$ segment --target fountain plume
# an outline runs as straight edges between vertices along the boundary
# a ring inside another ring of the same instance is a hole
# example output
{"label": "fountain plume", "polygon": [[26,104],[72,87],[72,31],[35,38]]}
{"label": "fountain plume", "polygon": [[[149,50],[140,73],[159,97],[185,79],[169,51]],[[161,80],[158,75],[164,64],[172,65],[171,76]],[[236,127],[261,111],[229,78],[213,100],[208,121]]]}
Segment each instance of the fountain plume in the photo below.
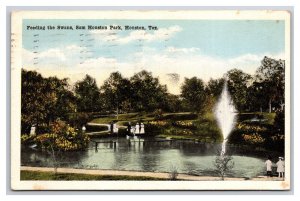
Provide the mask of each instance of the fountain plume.
{"label": "fountain plume", "polygon": [[223,137],[223,139],[221,155],[224,155],[226,151],[226,145],[228,138],[228,137],[232,130],[236,122],[236,110],[234,105],[227,88],[227,80],[225,80],[225,83],[223,88],[222,93],[218,101],[214,110],[214,113],[217,120],[218,125],[221,130]]}

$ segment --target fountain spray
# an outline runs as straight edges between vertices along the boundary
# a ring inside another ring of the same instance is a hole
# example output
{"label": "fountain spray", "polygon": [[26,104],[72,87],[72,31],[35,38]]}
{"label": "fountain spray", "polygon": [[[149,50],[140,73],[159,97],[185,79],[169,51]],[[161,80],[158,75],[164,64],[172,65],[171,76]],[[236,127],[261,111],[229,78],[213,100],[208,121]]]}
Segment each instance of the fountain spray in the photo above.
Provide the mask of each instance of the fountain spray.
{"label": "fountain spray", "polygon": [[221,130],[223,137],[221,156],[225,154],[226,150],[226,144],[228,140],[228,137],[234,126],[236,122],[236,110],[227,88],[227,80],[225,77],[225,83],[223,88],[222,93],[215,107],[214,112],[218,125]]}

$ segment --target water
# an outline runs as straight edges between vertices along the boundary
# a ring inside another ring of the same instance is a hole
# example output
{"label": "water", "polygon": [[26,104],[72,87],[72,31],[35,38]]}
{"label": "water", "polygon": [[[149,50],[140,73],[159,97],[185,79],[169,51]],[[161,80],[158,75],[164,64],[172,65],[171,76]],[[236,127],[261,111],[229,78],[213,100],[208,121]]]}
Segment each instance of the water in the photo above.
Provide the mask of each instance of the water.
{"label": "water", "polygon": [[236,111],[235,106],[234,106],[228,91],[226,81],[225,82],[224,87],[222,91],[222,93],[218,102],[216,105],[214,112],[215,115],[218,123],[218,125],[222,132],[224,141],[223,142],[222,150],[221,154],[225,154],[226,150],[226,145],[228,138],[229,135],[232,130],[233,129],[236,122]]}
{"label": "water", "polygon": [[[193,141],[182,140],[174,141],[164,141],[161,139],[151,138],[147,139],[143,142],[131,142],[131,146],[126,138],[112,139],[107,138],[105,139],[93,139],[99,141],[106,142],[110,140],[116,140],[117,142],[114,147],[114,143],[106,143],[98,144],[98,151],[95,150],[95,144],[91,142],[87,151],[65,152],[59,158],[62,167],[101,169],[127,170],[160,172],[171,172],[175,167],[179,173],[183,173],[195,175],[218,176],[215,171],[214,162],[217,152],[221,148],[221,144],[196,143]],[[228,176],[237,177],[255,177],[264,174],[265,169],[264,162],[265,153],[250,151],[244,148],[231,146],[227,146],[227,152],[233,156],[233,160],[235,164],[233,169],[228,174]],[[26,148],[22,148],[21,161],[22,165],[39,166],[51,167],[52,163],[51,156],[47,153]]]}

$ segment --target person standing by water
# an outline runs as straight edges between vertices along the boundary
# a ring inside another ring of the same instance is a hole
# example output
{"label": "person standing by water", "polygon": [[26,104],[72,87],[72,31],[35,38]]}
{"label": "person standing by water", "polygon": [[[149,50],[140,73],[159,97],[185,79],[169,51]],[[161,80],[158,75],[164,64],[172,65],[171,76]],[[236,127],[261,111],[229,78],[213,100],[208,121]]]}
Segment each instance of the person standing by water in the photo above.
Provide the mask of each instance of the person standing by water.
{"label": "person standing by water", "polygon": [[140,127],[138,122],[135,127],[135,134],[139,134],[140,130]]}
{"label": "person standing by water", "polygon": [[139,123],[139,133],[141,133],[141,121],[139,121],[138,125]]}
{"label": "person standing by water", "polygon": [[267,176],[270,177],[272,177],[272,164],[273,166],[270,155],[268,158],[269,159],[265,161],[266,168],[267,172]]}
{"label": "person standing by water", "polygon": [[283,159],[283,157],[279,157],[279,161],[276,163],[277,167],[278,177],[280,178],[284,178],[284,171],[285,165]]}
{"label": "person standing by water", "polygon": [[113,134],[113,130],[114,126],[114,124],[113,126],[114,122],[111,122],[110,125],[110,133]]}
{"label": "person standing by water", "polygon": [[130,134],[131,134],[131,122],[128,122],[127,129],[127,133]]}
{"label": "person standing by water", "polygon": [[145,134],[144,124],[142,123],[141,122],[140,129],[140,134]]}

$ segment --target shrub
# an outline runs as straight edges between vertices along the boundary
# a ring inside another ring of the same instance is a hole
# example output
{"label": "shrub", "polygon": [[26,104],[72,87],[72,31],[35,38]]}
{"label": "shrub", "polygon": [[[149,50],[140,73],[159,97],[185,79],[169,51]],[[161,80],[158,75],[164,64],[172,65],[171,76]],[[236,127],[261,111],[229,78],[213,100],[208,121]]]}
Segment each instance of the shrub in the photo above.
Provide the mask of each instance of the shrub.
{"label": "shrub", "polygon": [[242,135],[244,140],[246,141],[244,142],[247,142],[251,144],[261,144],[265,142],[265,138],[264,138],[260,135],[257,133],[253,133],[255,134],[244,134]]}
{"label": "shrub", "polygon": [[155,120],[159,120],[163,119],[163,111],[161,109],[157,109],[153,112],[154,118]]}
{"label": "shrub", "polygon": [[34,137],[27,134],[22,134],[21,137],[21,143],[24,144],[29,144],[33,141]]}
{"label": "shrub", "polygon": [[278,133],[283,134],[284,134],[285,126],[285,116],[284,111],[280,110],[276,112],[276,115],[274,119],[274,131],[275,129]]}
{"label": "shrub", "polygon": [[172,165],[170,169],[170,171],[169,176],[170,180],[177,180],[178,175],[178,171],[176,167],[177,166]]}
{"label": "shrub", "polygon": [[234,162],[231,160],[234,159],[230,156],[226,155],[220,155],[219,152],[215,159],[215,163],[214,164],[216,168],[216,172],[220,175],[223,181],[226,175],[234,166]]}
{"label": "shrub", "polygon": [[190,121],[174,121],[176,122],[172,122],[172,125],[179,128],[194,129],[198,128],[192,123],[194,122]]}
{"label": "shrub", "polygon": [[81,128],[83,124],[84,125],[86,124],[93,118],[92,114],[81,112],[83,113],[71,113],[68,115],[67,122],[72,126],[76,128]]}
{"label": "shrub", "polygon": [[86,131],[91,132],[97,132],[109,130],[107,128],[107,126],[92,125],[86,125]]}
{"label": "shrub", "polygon": [[168,114],[164,115],[163,119],[167,119],[175,121],[182,120],[180,121],[185,120],[194,120],[198,118],[198,115],[197,114],[189,113],[184,113],[180,114]]}
{"label": "shrub", "polygon": [[51,126],[51,133],[42,134],[35,137],[35,141],[39,146],[40,147],[47,149],[51,149],[67,151],[79,150],[83,149],[87,147],[89,141],[89,137],[83,133],[81,132],[75,131],[75,129],[64,122],[59,120],[54,122]]}

